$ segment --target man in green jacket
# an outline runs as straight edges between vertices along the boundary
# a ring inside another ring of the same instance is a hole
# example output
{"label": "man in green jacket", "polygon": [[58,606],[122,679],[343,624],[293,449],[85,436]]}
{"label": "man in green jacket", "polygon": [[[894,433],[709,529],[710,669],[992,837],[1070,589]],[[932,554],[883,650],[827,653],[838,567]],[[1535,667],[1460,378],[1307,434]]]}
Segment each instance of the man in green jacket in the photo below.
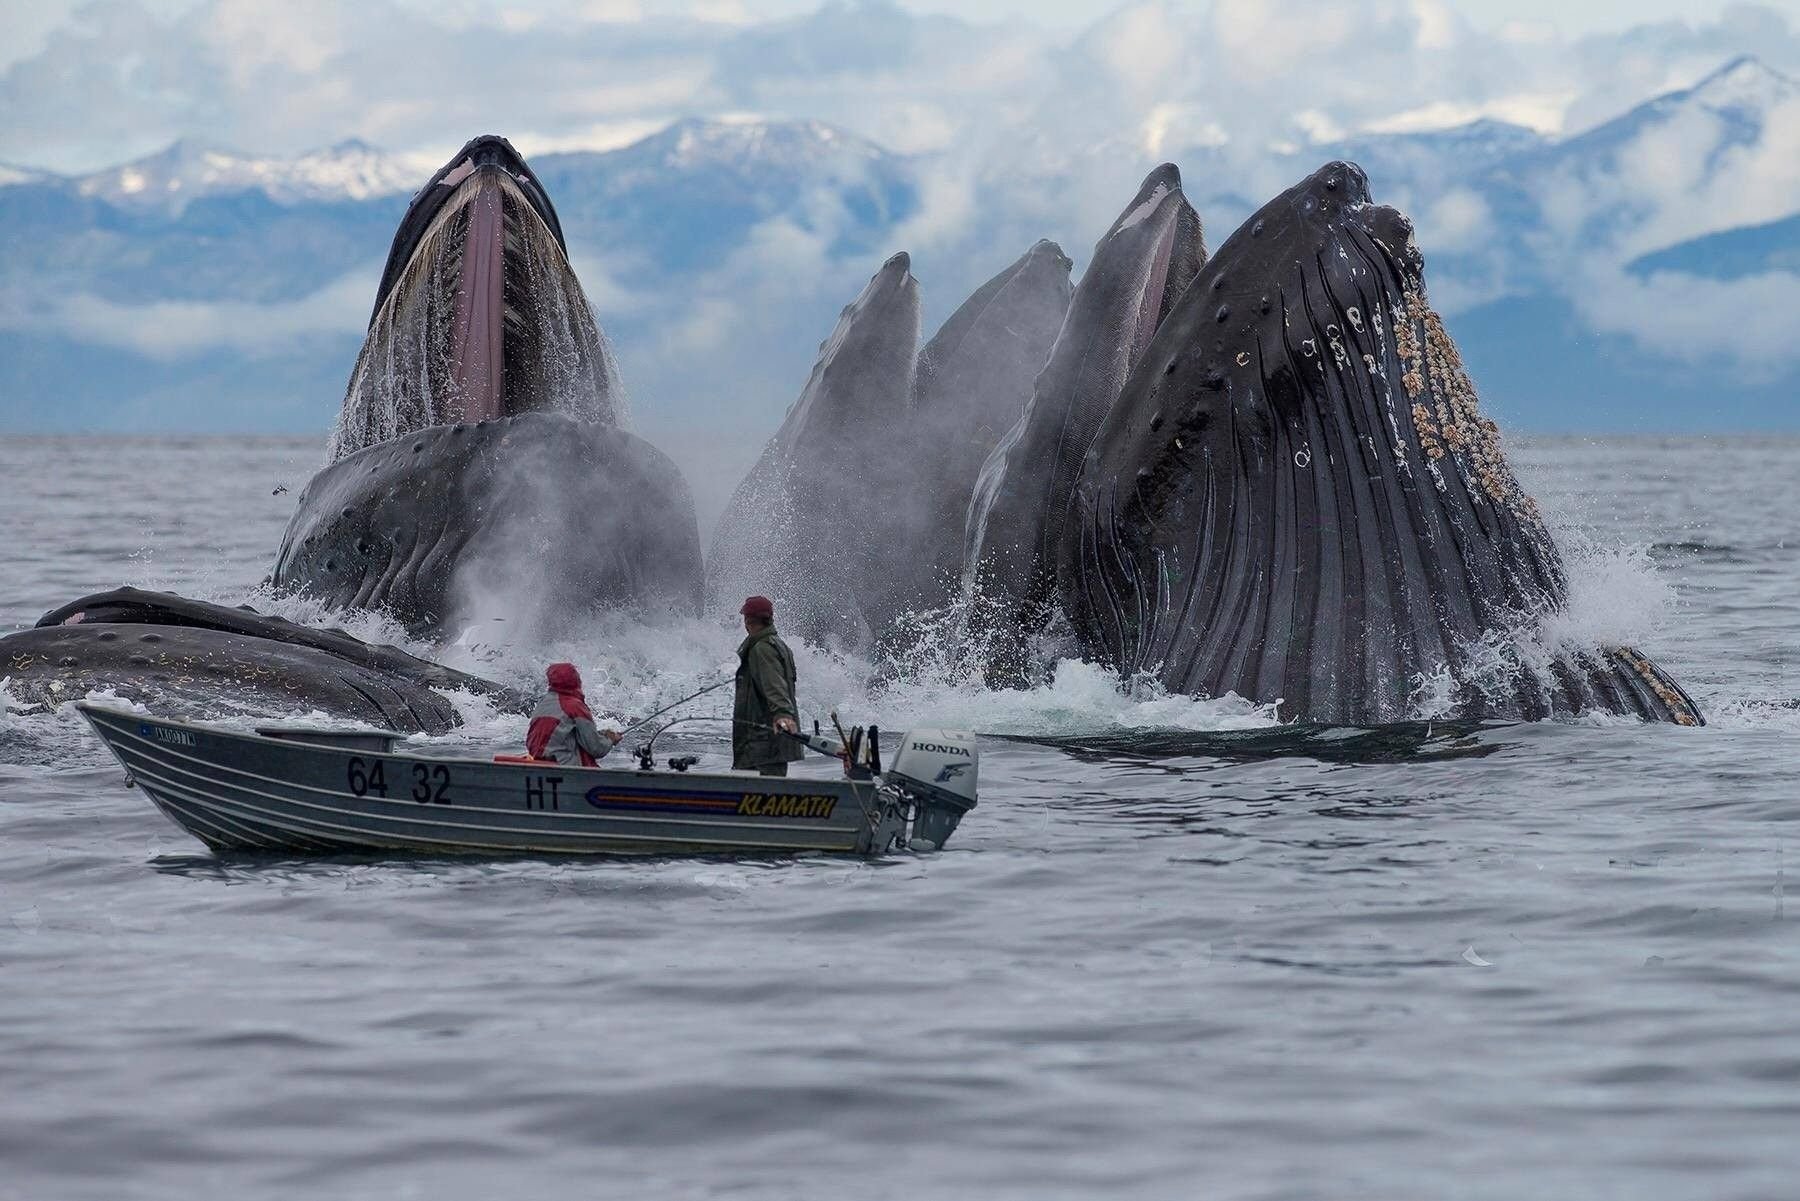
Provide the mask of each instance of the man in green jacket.
{"label": "man in green jacket", "polygon": [[796,677],[792,652],[775,631],[773,604],[766,596],[750,596],[740,610],[747,636],[738,649],[740,665],[736,674],[733,735],[734,769],[755,770],[766,776],[786,776],[788,763],[805,757],[801,743],[774,731],[797,732]]}

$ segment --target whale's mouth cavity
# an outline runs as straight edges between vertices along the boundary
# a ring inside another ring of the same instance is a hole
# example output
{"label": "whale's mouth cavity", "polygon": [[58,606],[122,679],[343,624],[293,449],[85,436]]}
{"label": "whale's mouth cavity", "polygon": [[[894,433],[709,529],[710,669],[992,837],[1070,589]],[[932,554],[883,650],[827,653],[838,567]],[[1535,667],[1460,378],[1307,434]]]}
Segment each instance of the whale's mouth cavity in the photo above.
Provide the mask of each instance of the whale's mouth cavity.
{"label": "whale's mouth cavity", "polygon": [[622,424],[624,398],[610,351],[570,266],[558,220],[542,188],[503,139],[478,139],[440,172],[415,198],[393,242],[364,348],[349,384],[331,451],[332,460],[431,426],[491,420],[534,412],[555,412],[609,426]]}
{"label": "whale's mouth cavity", "polygon": [[1128,365],[1135,366],[1155,332],[1170,299],[1167,294],[1172,259],[1180,224],[1178,216],[1165,221],[1163,229],[1152,250],[1145,286],[1136,319]]}
{"label": "whale's mouth cavity", "polygon": [[452,375],[461,412],[454,415],[459,420],[484,420],[511,413],[503,385],[505,310],[505,229],[504,200],[498,186],[482,186],[467,207],[466,228],[456,298],[457,311],[453,324]]}
{"label": "whale's mouth cavity", "polygon": [[420,303],[420,291],[429,293],[428,336],[445,372],[431,424],[487,420],[556,407],[558,397],[543,387],[537,363],[546,350],[544,338],[562,326],[554,310],[568,307],[557,295],[565,286],[550,270],[562,253],[551,245],[552,234],[510,173],[492,164],[451,173],[458,183],[415,248],[413,257],[378,318],[399,326],[407,322],[403,310]]}
{"label": "whale's mouth cavity", "polygon": [[544,346],[545,336],[567,326],[546,309],[568,308],[555,295],[561,285],[550,277],[544,255],[551,253],[543,240],[547,227],[509,173],[487,166],[466,177],[444,232],[447,246],[436,271],[452,302],[446,336],[450,387],[439,421],[482,421],[557,407],[558,397],[541,386],[540,355],[570,353],[562,348]]}

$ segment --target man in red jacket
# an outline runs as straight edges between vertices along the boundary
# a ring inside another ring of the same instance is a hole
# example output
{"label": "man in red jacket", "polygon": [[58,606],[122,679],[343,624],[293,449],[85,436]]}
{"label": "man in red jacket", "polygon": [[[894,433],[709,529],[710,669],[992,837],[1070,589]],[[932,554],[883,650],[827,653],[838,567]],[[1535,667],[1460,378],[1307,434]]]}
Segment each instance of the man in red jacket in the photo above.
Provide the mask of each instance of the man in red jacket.
{"label": "man in red jacket", "polygon": [[594,767],[623,736],[617,731],[597,729],[583,694],[581,680],[575,665],[565,662],[550,665],[546,674],[549,691],[532,712],[526,740],[528,751],[533,758],[553,760],[560,764]]}

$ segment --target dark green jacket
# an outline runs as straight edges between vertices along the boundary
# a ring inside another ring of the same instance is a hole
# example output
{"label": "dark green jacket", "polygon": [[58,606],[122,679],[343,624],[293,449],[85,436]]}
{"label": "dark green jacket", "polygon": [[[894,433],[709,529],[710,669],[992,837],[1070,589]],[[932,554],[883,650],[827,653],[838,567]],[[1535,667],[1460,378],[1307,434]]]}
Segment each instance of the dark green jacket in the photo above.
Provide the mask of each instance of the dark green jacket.
{"label": "dark green jacket", "polygon": [[799,761],[806,752],[798,741],[776,733],[769,727],[776,717],[787,716],[799,721],[795,695],[796,674],[792,652],[772,627],[747,636],[738,649],[740,664],[736,677],[733,735],[733,768],[751,770],[766,764]]}

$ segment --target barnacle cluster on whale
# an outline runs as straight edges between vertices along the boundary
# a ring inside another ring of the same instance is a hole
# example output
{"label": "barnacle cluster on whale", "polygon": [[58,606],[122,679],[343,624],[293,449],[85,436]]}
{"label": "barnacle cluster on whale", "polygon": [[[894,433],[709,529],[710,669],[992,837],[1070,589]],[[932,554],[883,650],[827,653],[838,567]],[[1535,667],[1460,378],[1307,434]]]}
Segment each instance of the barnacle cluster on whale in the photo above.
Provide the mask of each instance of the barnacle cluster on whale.
{"label": "barnacle cluster on whale", "polygon": [[[1298,720],[1371,726],[1413,718],[1422,682],[1449,680],[1452,716],[1528,720],[1598,711],[1697,725],[1699,709],[1667,673],[1631,647],[1532,646],[1530,631],[1568,604],[1567,570],[1534,502],[1517,482],[1448,329],[1425,297],[1424,260],[1405,216],[1375,203],[1360,168],[1332,162],[1267,204],[1210,255],[1174,165],[1156,167],[1099,242],[1077,284],[1060,246],[1041,241],[974,293],[921,349],[919,287],[905,253],[887,260],[824,343],[805,388],[729,506],[703,565],[693,501],[674,462],[628,430],[618,368],[572,270],[550,197],[508,142],[473,139],[415,195],[395,237],[325,466],[300,494],[271,582],[340,610],[381,608],[427,639],[501,610],[526,630],[552,635],[603,611],[694,614],[706,595],[771,594],[793,634],[872,650],[917,612],[959,605],[986,625],[974,647],[992,684],[1031,680],[1046,630],[1061,652],[1194,696],[1233,693]],[[505,690],[401,653],[224,606],[126,590],[76,600],[0,643],[0,671],[20,698],[60,704],[98,686],[201,707],[224,691],[336,712],[406,730],[446,728],[457,719],[437,690],[465,686],[517,703]]]}

